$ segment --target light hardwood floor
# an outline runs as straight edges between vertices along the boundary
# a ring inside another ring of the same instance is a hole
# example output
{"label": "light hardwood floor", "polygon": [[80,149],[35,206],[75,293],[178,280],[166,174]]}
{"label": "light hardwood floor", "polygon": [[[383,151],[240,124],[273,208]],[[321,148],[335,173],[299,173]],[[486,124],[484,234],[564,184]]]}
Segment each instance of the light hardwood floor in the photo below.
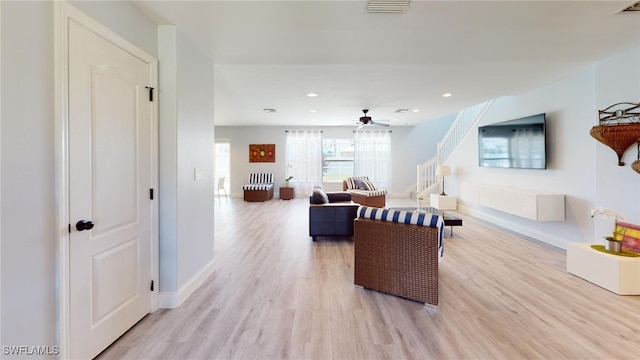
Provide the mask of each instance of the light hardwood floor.
{"label": "light hardwood floor", "polygon": [[[265,203],[246,203],[237,198],[216,206],[215,227],[215,272],[179,309],[162,309],[146,317],[100,355],[100,359],[605,359],[640,359],[640,296],[619,296],[566,272],[565,251],[543,244],[462,214],[465,226],[454,228],[453,238],[446,230],[444,258],[440,264],[440,296],[437,311],[412,301],[353,286],[353,242],[349,239],[320,239],[315,244],[308,236],[308,199],[298,198],[290,201],[275,199]],[[390,198],[387,205],[412,206],[411,200]]]}

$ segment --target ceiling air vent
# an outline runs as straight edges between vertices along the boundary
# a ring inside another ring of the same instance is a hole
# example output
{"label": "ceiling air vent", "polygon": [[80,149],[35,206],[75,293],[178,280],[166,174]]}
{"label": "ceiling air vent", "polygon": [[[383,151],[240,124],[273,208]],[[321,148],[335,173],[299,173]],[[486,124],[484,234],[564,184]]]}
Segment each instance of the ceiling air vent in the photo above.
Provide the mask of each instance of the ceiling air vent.
{"label": "ceiling air vent", "polygon": [[402,13],[406,11],[411,0],[369,0],[368,7],[367,9],[369,13]]}
{"label": "ceiling air vent", "polygon": [[621,11],[623,12],[640,12],[640,1],[639,1],[632,4],[626,8]]}

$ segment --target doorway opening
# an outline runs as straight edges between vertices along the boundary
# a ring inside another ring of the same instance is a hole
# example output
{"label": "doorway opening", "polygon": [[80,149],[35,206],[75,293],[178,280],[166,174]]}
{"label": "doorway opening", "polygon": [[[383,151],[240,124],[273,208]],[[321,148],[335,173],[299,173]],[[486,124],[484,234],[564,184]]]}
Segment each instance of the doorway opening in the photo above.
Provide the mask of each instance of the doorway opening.
{"label": "doorway opening", "polygon": [[[219,197],[223,196],[230,192],[230,140],[226,139],[216,139],[214,142],[214,175],[216,190],[217,190],[215,196]],[[220,178],[224,178],[223,182],[219,184]],[[223,189],[218,188],[223,185]],[[218,197],[218,203],[221,203]]]}

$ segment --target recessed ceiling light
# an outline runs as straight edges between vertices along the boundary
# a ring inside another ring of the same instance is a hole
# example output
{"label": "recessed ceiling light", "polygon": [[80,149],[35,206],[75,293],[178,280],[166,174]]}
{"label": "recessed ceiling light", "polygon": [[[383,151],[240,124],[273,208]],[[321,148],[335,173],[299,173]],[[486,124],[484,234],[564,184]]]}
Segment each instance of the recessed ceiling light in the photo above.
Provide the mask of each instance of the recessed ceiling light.
{"label": "recessed ceiling light", "polygon": [[317,111],[313,109],[309,111],[312,113],[316,113]]}
{"label": "recessed ceiling light", "polygon": [[399,122],[401,120],[397,118],[393,120],[396,122]]}
{"label": "recessed ceiling light", "polygon": [[311,119],[312,122],[316,122],[316,119]]}
{"label": "recessed ceiling light", "polygon": [[272,108],[265,108],[262,110],[266,113],[275,113],[276,111],[276,109]]}
{"label": "recessed ceiling light", "polygon": [[450,93],[445,93],[441,96],[446,97],[450,97],[454,94]]}
{"label": "recessed ceiling light", "polygon": [[398,109],[394,112],[399,113],[405,113],[409,112],[409,109]]}
{"label": "recessed ceiling light", "polygon": [[309,97],[317,97],[318,95],[317,93],[309,92],[311,93],[307,93],[306,96]]}
{"label": "recessed ceiling light", "polygon": [[412,111],[415,113],[419,112],[419,109],[413,109]]}

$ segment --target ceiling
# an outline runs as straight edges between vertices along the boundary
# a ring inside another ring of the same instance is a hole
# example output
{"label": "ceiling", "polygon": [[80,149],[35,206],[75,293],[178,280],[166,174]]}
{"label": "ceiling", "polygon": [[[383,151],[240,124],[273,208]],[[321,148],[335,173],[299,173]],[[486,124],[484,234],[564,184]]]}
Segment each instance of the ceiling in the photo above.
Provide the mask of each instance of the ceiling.
{"label": "ceiling", "polygon": [[[335,126],[355,123],[366,107],[373,120],[388,119],[393,126],[414,125],[440,118],[489,99],[517,94],[558,80],[584,70],[597,61],[640,45],[640,11],[619,13],[635,1],[411,1],[404,13],[368,13],[366,1],[353,0],[341,1],[157,1],[141,0],[133,3],[160,24],[173,24],[214,60],[214,121],[216,125],[257,126],[279,125],[292,126]],[[318,93],[316,98],[306,97],[309,92]],[[409,109],[408,113],[396,113],[397,109]],[[268,114],[262,109],[276,109]]]}

